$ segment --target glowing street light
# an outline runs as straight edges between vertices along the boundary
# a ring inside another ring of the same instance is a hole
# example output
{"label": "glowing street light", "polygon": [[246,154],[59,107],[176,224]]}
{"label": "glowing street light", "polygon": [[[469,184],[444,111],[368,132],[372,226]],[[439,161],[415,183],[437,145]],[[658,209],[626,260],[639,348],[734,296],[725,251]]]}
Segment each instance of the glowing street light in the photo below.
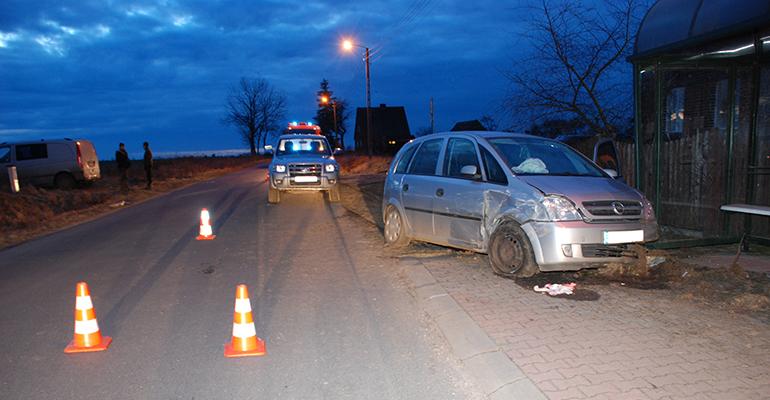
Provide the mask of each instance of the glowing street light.
{"label": "glowing street light", "polygon": [[366,76],[366,100],[367,104],[366,111],[366,128],[367,146],[368,154],[371,158],[372,154],[371,117],[371,111],[370,113],[371,103],[370,78],[370,52],[369,47],[363,46],[355,43],[350,39],[345,39],[342,43],[342,49],[348,52],[352,52],[354,46],[365,49],[365,56],[364,56]]}
{"label": "glowing street light", "polygon": [[[336,108],[336,101],[332,100],[327,96],[326,95],[322,95],[320,99],[322,104],[329,104],[332,106],[333,112],[333,117],[334,129],[335,137],[339,136],[338,135],[337,125]],[[339,143],[336,144],[339,145]]]}

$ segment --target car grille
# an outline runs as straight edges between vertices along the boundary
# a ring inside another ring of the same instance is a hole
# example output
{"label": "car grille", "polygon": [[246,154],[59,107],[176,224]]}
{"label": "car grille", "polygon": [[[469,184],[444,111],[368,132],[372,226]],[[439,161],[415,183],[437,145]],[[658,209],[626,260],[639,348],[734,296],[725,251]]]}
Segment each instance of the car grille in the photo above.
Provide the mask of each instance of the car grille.
{"label": "car grille", "polygon": [[642,211],[642,203],[635,201],[616,201],[611,200],[607,201],[591,201],[583,202],[582,204],[585,210],[593,216],[598,217],[605,217],[603,219],[610,217],[614,219],[620,218],[628,220],[629,219],[634,220],[640,218]]}
{"label": "car grille", "polygon": [[289,164],[289,176],[321,176],[322,168],[321,164],[306,163]]}
{"label": "car grille", "polygon": [[636,252],[629,250],[627,245],[614,245],[592,244],[583,244],[581,245],[583,257],[590,258],[620,257],[632,257],[636,256]]}

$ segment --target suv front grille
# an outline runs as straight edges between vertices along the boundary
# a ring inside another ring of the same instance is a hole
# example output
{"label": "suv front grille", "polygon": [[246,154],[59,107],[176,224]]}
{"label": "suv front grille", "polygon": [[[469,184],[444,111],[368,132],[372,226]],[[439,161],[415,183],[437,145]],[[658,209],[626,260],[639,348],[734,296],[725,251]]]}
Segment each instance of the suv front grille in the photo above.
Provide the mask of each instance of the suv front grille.
{"label": "suv front grille", "polygon": [[[611,217],[615,218],[624,217],[637,217],[641,216],[642,210],[642,204],[637,201],[611,201],[587,201],[582,203],[583,206],[591,215],[599,217]],[[629,218],[633,220],[637,218]]]}
{"label": "suv front grille", "polygon": [[290,176],[315,176],[320,177],[322,170],[322,165],[313,163],[298,163],[296,164],[289,164],[288,168]]}

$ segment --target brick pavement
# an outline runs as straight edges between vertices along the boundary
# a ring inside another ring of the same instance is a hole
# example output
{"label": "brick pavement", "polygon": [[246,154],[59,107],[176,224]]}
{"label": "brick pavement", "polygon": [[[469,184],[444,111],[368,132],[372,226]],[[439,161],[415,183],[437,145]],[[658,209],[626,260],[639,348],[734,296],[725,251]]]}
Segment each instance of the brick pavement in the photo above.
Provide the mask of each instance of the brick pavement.
{"label": "brick pavement", "polygon": [[550,399],[770,399],[770,330],[768,326],[744,316],[710,308],[702,304],[677,299],[665,290],[641,290],[617,286],[581,286],[599,293],[600,299],[593,301],[577,301],[550,297],[518,286],[514,281],[495,276],[488,267],[484,256],[462,253],[423,258],[422,262],[435,278],[475,321]]}

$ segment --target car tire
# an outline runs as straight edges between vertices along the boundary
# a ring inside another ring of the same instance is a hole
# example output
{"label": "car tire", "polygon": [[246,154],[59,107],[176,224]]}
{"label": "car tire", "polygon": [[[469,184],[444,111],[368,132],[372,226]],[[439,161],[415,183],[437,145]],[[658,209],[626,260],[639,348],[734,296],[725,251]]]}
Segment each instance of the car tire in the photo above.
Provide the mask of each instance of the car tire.
{"label": "car tire", "polygon": [[76,182],[74,177],[70,174],[65,172],[61,172],[56,175],[54,179],[54,184],[56,188],[63,190],[71,190],[76,186]]}
{"label": "car tire", "polygon": [[500,225],[490,237],[488,249],[488,260],[493,271],[500,276],[509,277],[530,277],[539,271],[539,270],[534,260],[534,256],[530,242],[526,234],[518,224],[514,222],[505,222]]}
{"label": "car tire", "polygon": [[269,186],[268,191],[268,203],[273,204],[278,204],[280,201],[280,192],[279,190]]}
{"label": "car tire", "polygon": [[401,248],[405,247],[409,244],[410,240],[406,233],[404,221],[397,208],[391,205],[387,209],[385,216],[383,233],[386,246],[393,248]]}
{"label": "car tire", "polygon": [[340,201],[340,193],[338,185],[334,185],[333,187],[328,190],[328,197],[330,202],[335,203]]}

